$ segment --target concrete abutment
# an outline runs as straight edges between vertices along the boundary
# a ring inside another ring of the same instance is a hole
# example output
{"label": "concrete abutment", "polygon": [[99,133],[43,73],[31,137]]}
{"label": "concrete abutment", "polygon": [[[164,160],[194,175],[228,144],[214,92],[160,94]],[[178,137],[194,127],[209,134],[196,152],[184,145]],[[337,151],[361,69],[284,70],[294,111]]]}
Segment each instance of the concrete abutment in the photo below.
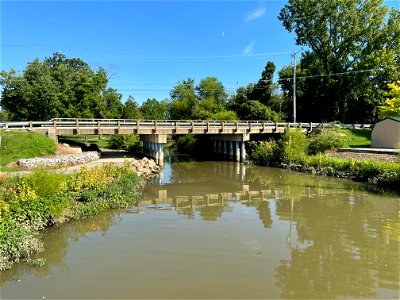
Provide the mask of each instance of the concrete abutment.
{"label": "concrete abutment", "polygon": [[167,135],[165,134],[142,134],[144,135],[140,135],[140,137],[143,142],[143,145],[144,155],[152,157],[159,166],[163,166],[164,162],[163,147],[163,145],[167,143]]}

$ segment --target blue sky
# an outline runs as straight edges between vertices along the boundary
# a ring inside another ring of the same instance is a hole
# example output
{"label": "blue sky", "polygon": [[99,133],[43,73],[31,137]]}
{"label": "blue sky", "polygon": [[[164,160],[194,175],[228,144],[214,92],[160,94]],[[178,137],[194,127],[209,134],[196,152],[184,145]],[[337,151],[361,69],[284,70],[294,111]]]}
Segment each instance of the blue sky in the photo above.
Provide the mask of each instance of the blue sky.
{"label": "blue sky", "polygon": [[[24,69],[27,63],[36,58],[42,60],[57,51],[65,54],[68,58],[79,57],[96,69],[101,66],[109,71],[110,77],[109,86],[115,88],[124,95],[123,102],[131,94],[140,104],[148,98],[160,100],[167,98],[172,87],[181,80],[192,78],[198,82],[208,76],[215,76],[221,81],[228,92],[234,93],[237,87],[258,81],[268,60],[274,61],[278,69],[292,62],[291,52],[302,49],[295,45],[295,35],[287,32],[276,17],[286,1],[274,1],[126,1],[2,1],[1,3],[1,70],[15,69],[20,71]],[[394,6],[399,4],[397,0],[387,2]]]}

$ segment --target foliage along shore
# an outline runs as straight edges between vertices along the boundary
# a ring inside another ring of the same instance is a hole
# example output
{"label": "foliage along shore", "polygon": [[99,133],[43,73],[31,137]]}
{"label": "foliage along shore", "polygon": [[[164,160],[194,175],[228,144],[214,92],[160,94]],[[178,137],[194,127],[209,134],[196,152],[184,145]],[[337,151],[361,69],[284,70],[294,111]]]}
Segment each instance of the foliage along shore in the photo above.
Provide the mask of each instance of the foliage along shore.
{"label": "foliage along shore", "polygon": [[38,231],[46,227],[60,224],[69,220],[89,217],[108,209],[124,208],[134,203],[140,194],[145,181],[137,175],[130,164],[126,163],[123,167],[108,164],[90,169],[82,167],[80,171],[72,174],[57,173],[44,169],[37,169],[31,174],[21,177],[8,177],[0,178],[0,271],[11,268],[13,264],[22,261],[31,262],[38,266],[45,264],[42,258],[33,259],[34,255],[43,251],[43,244],[39,237]]}
{"label": "foliage along shore", "polygon": [[371,159],[365,160],[328,157],[324,153],[328,151],[333,151],[343,146],[347,139],[336,129],[329,129],[307,135],[299,130],[287,130],[281,139],[277,141],[273,140],[257,142],[250,142],[249,161],[257,165],[266,166],[279,167],[312,174],[337,177],[350,179],[355,181],[367,183],[372,189],[380,192],[387,191],[394,192],[400,195],[400,154],[396,155],[399,162],[388,162]]}

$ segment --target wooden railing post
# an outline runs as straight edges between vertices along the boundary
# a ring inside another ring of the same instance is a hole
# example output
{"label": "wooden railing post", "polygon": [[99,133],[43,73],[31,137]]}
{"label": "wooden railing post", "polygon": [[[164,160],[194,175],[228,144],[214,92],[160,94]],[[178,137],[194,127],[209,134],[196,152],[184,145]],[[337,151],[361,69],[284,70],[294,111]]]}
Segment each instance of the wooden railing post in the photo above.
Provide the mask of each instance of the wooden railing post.
{"label": "wooden railing post", "polygon": [[57,126],[56,121],[55,119],[53,122],[53,126],[55,130]]}
{"label": "wooden railing post", "polygon": [[79,121],[80,120],[76,119],[76,129],[78,135],[79,133]]}
{"label": "wooden railing post", "polygon": [[158,131],[158,126],[157,121],[154,122],[155,126],[155,133],[159,132]]}
{"label": "wooden railing post", "polygon": [[29,128],[32,129],[33,125],[32,121],[29,121]]}
{"label": "wooden railing post", "polygon": [[96,133],[101,134],[101,133],[100,129],[101,131],[100,122],[98,119],[97,124],[97,128],[98,132]]}
{"label": "wooden railing post", "polygon": [[221,122],[221,133],[225,132],[224,131],[224,122]]}
{"label": "wooden railing post", "polygon": [[207,123],[207,133],[211,132],[210,131],[210,125],[208,121]]}
{"label": "wooden railing post", "polygon": [[117,133],[120,133],[120,120],[118,120],[117,123]]}
{"label": "wooden railing post", "polygon": [[236,132],[236,134],[239,130],[239,126],[237,121],[236,123],[236,130],[235,128]]}

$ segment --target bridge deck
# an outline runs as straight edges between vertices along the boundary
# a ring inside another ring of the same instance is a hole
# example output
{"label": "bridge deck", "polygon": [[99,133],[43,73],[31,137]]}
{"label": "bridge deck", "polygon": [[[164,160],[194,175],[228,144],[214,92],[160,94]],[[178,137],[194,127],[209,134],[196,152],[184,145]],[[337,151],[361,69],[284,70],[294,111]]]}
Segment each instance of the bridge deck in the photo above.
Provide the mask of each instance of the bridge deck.
{"label": "bridge deck", "polygon": [[[235,134],[260,134],[283,133],[286,127],[297,128],[302,128],[310,131],[321,124],[317,123],[275,123],[263,121],[176,121],[169,120],[155,121],[124,120],[124,119],[115,120],[101,119],[54,119],[49,121],[2,122],[0,122],[0,129],[11,129],[15,130],[27,129],[47,132],[51,129],[55,135],[70,135],[85,134],[89,135],[98,134],[137,134],[141,135],[156,134]],[[358,124],[350,125],[353,128],[370,128],[371,125]]]}

